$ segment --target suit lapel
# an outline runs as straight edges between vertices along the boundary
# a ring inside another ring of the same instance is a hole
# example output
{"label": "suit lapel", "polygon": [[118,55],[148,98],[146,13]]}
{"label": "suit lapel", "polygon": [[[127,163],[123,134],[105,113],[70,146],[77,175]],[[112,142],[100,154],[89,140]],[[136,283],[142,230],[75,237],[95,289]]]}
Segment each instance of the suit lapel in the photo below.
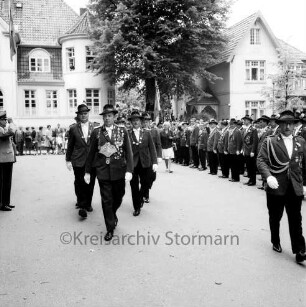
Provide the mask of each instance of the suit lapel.
{"label": "suit lapel", "polygon": [[85,144],[87,144],[84,137],[81,125],[81,123],[78,123],[77,126],[79,132],[82,140]]}
{"label": "suit lapel", "polygon": [[279,147],[284,153],[289,160],[289,157],[287,149],[284,143],[284,141],[280,135],[277,139],[278,141],[277,143]]}

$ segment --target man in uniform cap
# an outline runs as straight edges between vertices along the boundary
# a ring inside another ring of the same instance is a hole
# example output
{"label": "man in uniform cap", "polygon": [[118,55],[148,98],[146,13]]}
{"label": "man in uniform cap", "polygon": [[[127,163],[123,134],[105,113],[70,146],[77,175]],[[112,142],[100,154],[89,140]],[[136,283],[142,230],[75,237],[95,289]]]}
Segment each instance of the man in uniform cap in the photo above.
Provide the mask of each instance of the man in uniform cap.
{"label": "man in uniform cap", "polygon": [[243,136],[243,153],[249,179],[247,183],[245,183],[246,185],[251,186],[256,185],[256,162],[257,154],[258,138],[258,134],[256,128],[255,128],[251,125],[253,120],[249,115],[245,115],[242,119],[244,121],[245,129],[244,127],[242,138]]}
{"label": "man in uniform cap", "polygon": [[119,112],[110,104],[106,104],[103,108],[102,114],[104,123],[101,127],[95,128],[91,135],[89,153],[86,161],[85,178],[85,183],[90,183],[90,173],[92,168],[95,168],[100,188],[100,192],[102,201],[102,206],[107,232],[103,239],[110,241],[113,237],[114,230],[118,222],[117,211],[121,205],[123,197],[125,193],[125,181],[130,181],[132,177],[133,165],[133,157],[130,140],[126,128],[114,124],[115,120],[115,115]]}
{"label": "man in uniform cap", "polygon": [[12,180],[13,164],[16,160],[15,154],[13,146],[12,139],[16,131],[16,129],[7,125],[7,118],[6,111],[0,111],[0,211],[11,211],[15,206],[11,205],[10,201]]}
{"label": "man in uniform cap", "polygon": [[280,242],[279,231],[280,223],[285,207],[287,212],[292,251],[296,256],[296,261],[300,263],[306,260],[305,245],[305,240],[302,233],[302,222],[301,209],[303,194],[302,162],[305,157],[305,141],[300,136],[293,136],[293,131],[296,120],[292,111],[288,110],[282,112],[277,120],[281,132],[273,136],[269,136],[264,140],[259,154],[257,160],[257,165],[260,172],[267,182],[266,192],[267,196],[267,204],[269,215],[269,221],[271,233],[271,242],[274,251],[281,253],[282,249]]}
{"label": "man in uniform cap", "polygon": [[90,144],[90,135],[94,128],[93,122],[89,122],[89,109],[86,104],[80,104],[78,107],[76,112],[78,120],[76,124],[71,125],[68,134],[68,142],[66,154],[66,166],[70,172],[73,168],[75,179],[74,184],[75,188],[75,192],[77,199],[76,207],[79,208],[79,215],[83,218],[87,218],[87,211],[92,213],[92,199],[95,181],[95,173],[93,168],[90,172],[91,176],[89,185],[84,182],[85,166]]}
{"label": "man in uniform cap", "polygon": [[141,128],[141,124],[142,116],[139,111],[133,111],[129,119],[131,121],[133,128],[129,132],[130,139],[132,144],[133,158],[133,163],[134,167],[132,179],[130,183],[131,187],[133,204],[134,210],[133,215],[137,217],[140,213],[147,193],[152,183],[152,178],[151,171],[156,172],[157,168],[157,154],[150,131]]}

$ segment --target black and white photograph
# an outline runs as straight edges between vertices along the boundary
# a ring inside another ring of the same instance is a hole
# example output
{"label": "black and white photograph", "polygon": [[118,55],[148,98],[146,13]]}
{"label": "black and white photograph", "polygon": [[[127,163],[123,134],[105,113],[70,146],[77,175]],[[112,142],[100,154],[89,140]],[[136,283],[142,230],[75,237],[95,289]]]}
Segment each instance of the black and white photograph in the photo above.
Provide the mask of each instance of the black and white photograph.
{"label": "black and white photograph", "polygon": [[279,1],[274,0],[0,0],[0,307],[7,307],[281,307],[306,307],[306,295],[306,0]]}

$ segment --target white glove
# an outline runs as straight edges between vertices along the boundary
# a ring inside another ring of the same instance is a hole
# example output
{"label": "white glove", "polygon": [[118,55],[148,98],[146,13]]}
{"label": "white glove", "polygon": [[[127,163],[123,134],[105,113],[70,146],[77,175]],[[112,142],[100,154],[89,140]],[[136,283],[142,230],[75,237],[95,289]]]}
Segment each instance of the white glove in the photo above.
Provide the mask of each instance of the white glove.
{"label": "white glove", "polygon": [[66,161],[66,166],[69,171],[73,170],[72,169],[72,163],[70,161]]}
{"label": "white glove", "polygon": [[267,183],[270,188],[273,189],[277,189],[279,186],[277,179],[273,176],[269,176],[267,179]]}
{"label": "white glove", "polygon": [[154,173],[155,172],[156,172],[158,168],[158,165],[157,164],[153,164],[152,168]]}
{"label": "white glove", "polygon": [[217,154],[217,150],[213,150],[214,153]]}
{"label": "white glove", "polygon": [[254,157],[255,155],[252,151],[250,154],[250,157]]}
{"label": "white glove", "polygon": [[128,172],[126,172],[125,175],[125,179],[127,182],[131,181],[132,177],[132,173]]}
{"label": "white glove", "polygon": [[238,151],[236,151],[236,155],[239,155],[241,153]]}
{"label": "white glove", "polygon": [[224,151],[224,154],[227,155],[229,153],[226,151]]}
{"label": "white glove", "polygon": [[90,182],[90,174],[89,173],[85,173],[84,180],[86,184],[89,184]]}
{"label": "white glove", "polygon": [[162,162],[162,158],[157,158],[157,162],[160,163]]}

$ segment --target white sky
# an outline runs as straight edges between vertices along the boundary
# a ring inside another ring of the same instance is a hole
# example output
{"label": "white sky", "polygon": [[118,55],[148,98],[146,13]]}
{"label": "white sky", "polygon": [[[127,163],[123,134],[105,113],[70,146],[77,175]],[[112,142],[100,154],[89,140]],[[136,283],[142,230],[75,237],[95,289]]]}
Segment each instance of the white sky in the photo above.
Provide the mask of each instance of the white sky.
{"label": "white sky", "polygon": [[[306,52],[306,0],[233,0],[234,2],[232,6],[228,26],[230,26],[248,16],[260,10],[276,37],[281,39],[302,51]],[[90,2],[87,0],[63,0],[69,5],[79,14],[79,8],[84,7]]]}

